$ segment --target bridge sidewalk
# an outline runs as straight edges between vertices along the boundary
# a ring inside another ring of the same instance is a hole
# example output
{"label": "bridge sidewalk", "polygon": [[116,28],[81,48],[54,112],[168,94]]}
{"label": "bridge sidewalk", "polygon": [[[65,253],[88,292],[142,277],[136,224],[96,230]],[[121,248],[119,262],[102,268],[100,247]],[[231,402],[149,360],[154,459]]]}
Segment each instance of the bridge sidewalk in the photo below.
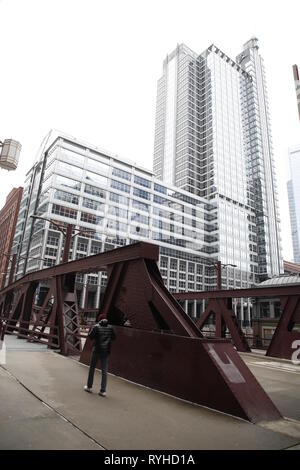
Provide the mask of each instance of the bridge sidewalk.
{"label": "bridge sidewalk", "polygon": [[0,449],[127,449],[171,449],[175,450],[192,449],[283,449],[300,445],[300,437],[293,437],[242,421],[233,417],[185,402],[110,375],[108,383],[108,395],[105,399],[97,395],[101,373],[96,371],[94,393],[89,395],[83,391],[83,386],[86,382],[88,368],[74,360],[63,357],[53,352],[38,350],[25,351],[10,349],[7,352],[7,365],[0,367]]}

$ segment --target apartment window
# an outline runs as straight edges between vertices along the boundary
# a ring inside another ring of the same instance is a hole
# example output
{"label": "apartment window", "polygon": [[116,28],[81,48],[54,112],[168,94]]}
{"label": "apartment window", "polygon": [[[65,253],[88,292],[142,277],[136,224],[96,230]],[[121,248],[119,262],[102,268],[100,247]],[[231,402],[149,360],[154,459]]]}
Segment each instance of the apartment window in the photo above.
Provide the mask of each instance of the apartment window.
{"label": "apartment window", "polygon": [[59,242],[59,238],[57,237],[52,236],[48,236],[47,240],[47,244],[51,245],[58,246]]}
{"label": "apartment window", "polygon": [[70,193],[64,191],[58,190],[57,189],[54,193],[54,198],[67,202],[78,205],[79,201],[79,197]]}
{"label": "apartment window", "polygon": [[137,209],[144,211],[149,212],[149,205],[133,199],[132,202],[132,206]]}
{"label": "apartment window", "polygon": [[97,174],[89,171],[86,171],[86,179],[90,181],[92,183],[103,186],[107,186],[108,181],[106,177]]}
{"label": "apartment window", "polygon": [[115,180],[111,180],[111,187],[127,193],[130,193],[130,186],[126,184]]}
{"label": "apartment window", "polygon": [[151,181],[148,180],[139,176],[135,175],[134,180],[135,183],[139,185],[143,186],[147,188],[151,188]]}
{"label": "apartment window", "polygon": [[186,271],[186,262],[184,261],[180,261],[179,264],[179,270],[182,271]]}
{"label": "apartment window", "polygon": [[43,263],[43,267],[51,267],[55,265],[56,260],[54,259],[45,259]]}
{"label": "apartment window", "polygon": [[114,176],[130,181],[131,179],[131,174],[125,171],[118,168],[113,167],[112,174]]}
{"label": "apartment window", "polygon": [[170,262],[170,269],[174,269],[177,270],[177,260],[175,259],[171,259]]}
{"label": "apartment window", "polygon": [[57,249],[56,248],[46,247],[45,254],[46,256],[50,256],[54,257],[52,256],[56,257],[57,253]]}
{"label": "apartment window", "polygon": [[[106,164],[99,161],[100,160],[95,160],[88,158],[87,161],[87,167],[88,169],[98,173],[98,172],[103,174],[104,175],[108,175],[109,171],[109,165]],[[92,173],[93,177],[95,177],[95,175],[96,174]],[[89,174],[90,176],[90,172],[86,172]]]}
{"label": "apartment window", "polygon": [[131,226],[130,233],[143,237],[149,237],[149,230],[143,228],[138,226]]}
{"label": "apartment window", "polygon": [[127,232],[127,225],[118,221],[114,220],[108,220],[107,224],[107,228],[112,229],[114,229],[118,231]]}
{"label": "apartment window", "polygon": [[132,213],[131,216],[131,220],[134,221],[138,222],[149,225],[149,217],[147,217],[138,213]]}
{"label": "apartment window", "polygon": [[115,206],[109,206],[109,208],[108,212],[110,215],[114,215],[114,216],[127,219],[128,215],[128,211],[119,207]]}
{"label": "apartment window", "polygon": [[63,176],[57,175],[56,176],[56,184],[59,186],[67,187],[76,190],[80,191],[81,187],[81,183],[72,179]]}
{"label": "apartment window", "polygon": [[97,254],[101,252],[101,245],[97,245],[92,243],[90,252],[92,253],[90,254]]}
{"label": "apartment window", "polygon": [[78,251],[82,251],[86,252],[88,247],[88,244],[86,243],[80,242],[79,241],[77,245],[77,249]]}
{"label": "apartment window", "polygon": [[161,185],[160,185],[156,183],[154,183],[154,191],[161,192],[159,193],[167,194],[167,189]]}
{"label": "apartment window", "polygon": [[129,203],[129,198],[128,198],[125,196],[119,195],[115,193],[110,193],[109,200],[110,198],[110,201],[120,204],[127,205],[128,207]]}
{"label": "apartment window", "polygon": [[57,163],[56,170],[57,172],[61,172],[60,171],[78,179],[81,180],[83,176],[83,170],[70,164],[64,162],[58,161]]}
{"label": "apartment window", "polygon": [[97,225],[101,225],[103,218],[100,217],[93,214],[88,213],[84,212],[81,212],[80,220],[87,223]]}
{"label": "apartment window", "polygon": [[99,211],[104,209],[104,204],[102,204],[94,200],[86,198],[83,198],[83,202],[82,205],[87,208],[92,209],[96,211]]}
{"label": "apartment window", "polygon": [[149,193],[146,191],[136,188],[135,189],[134,187],[133,192],[134,195],[144,199],[150,200],[150,193]]}
{"label": "apartment window", "polygon": [[77,211],[68,207],[63,206],[55,204],[53,204],[52,211],[52,213],[56,214],[60,216],[69,218],[76,219],[77,217]]}
{"label": "apartment window", "polygon": [[91,185],[85,184],[84,191],[86,193],[103,198],[105,199],[106,195],[106,193],[105,191],[101,189]]}

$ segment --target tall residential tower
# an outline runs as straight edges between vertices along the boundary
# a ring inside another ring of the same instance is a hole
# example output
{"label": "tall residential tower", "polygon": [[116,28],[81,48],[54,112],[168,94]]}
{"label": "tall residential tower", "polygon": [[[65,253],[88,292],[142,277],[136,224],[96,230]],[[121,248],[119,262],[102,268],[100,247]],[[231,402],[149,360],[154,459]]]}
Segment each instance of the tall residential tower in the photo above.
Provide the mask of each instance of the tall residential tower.
{"label": "tall residential tower", "polygon": [[[154,160],[154,174],[160,179],[215,203],[217,207],[219,230],[219,247],[218,258],[225,263],[232,263],[251,273],[254,281],[263,280],[282,272],[282,262],[274,164],[263,61],[258,51],[258,41],[255,37],[244,45],[242,52],[234,61],[213,44],[200,55],[181,44],[164,60],[163,75],[158,82]],[[249,214],[250,209],[255,215]]]}
{"label": "tall residential tower", "polygon": [[289,202],[290,218],[292,239],[293,249],[293,258],[295,263],[300,263],[300,145],[289,148],[289,160],[290,178],[287,184],[288,196]]}

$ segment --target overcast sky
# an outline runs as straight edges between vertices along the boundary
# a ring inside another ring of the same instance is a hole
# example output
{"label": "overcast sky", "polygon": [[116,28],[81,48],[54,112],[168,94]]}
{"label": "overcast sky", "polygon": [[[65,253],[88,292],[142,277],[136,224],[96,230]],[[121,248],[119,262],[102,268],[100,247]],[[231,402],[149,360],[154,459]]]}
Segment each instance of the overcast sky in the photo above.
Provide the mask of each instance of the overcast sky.
{"label": "overcast sky", "polygon": [[4,205],[6,196],[13,187],[23,186],[25,173],[30,169],[42,140],[52,127],[152,169],[157,79],[161,76],[163,59],[180,43],[184,43],[199,54],[213,43],[234,59],[250,36],[257,36],[260,43],[260,51],[265,61],[279,194],[280,212],[282,223],[283,253],[285,259],[292,259],[292,251],[286,183],[288,176],[288,147],[300,143],[300,130],[292,72],[292,64],[300,62],[299,22],[300,14],[300,0],[225,0],[150,0],[0,0],[0,44],[1,56],[0,79],[0,139],[13,138],[21,142],[22,150],[18,169],[14,172],[0,171],[0,208]]}

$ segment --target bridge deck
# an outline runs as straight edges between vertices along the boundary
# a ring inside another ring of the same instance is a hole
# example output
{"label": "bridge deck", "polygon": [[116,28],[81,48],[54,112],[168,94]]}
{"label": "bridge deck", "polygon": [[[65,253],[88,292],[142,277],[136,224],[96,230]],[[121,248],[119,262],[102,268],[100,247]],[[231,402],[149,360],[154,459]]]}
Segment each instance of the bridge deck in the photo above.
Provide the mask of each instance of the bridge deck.
{"label": "bridge deck", "polygon": [[[300,446],[300,423],[295,425],[290,435],[286,435],[286,426],[276,426],[272,429],[256,425],[189,403],[174,398],[129,382],[112,375],[108,377],[108,394],[106,398],[99,397],[97,393],[88,394],[83,391],[83,386],[86,382],[88,368],[72,359],[63,357],[54,352],[39,350],[17,350],[8,344],[6,365],[0,367],[0,449],[127,449],[172,449],[176,450],[191,449],[282,449]],[[94,392],[98,391],[101,373],[96,371]],[[300,384],[300,375],[293,374],[293,380]],[[253,370],[264,370],[254,365]]]}

